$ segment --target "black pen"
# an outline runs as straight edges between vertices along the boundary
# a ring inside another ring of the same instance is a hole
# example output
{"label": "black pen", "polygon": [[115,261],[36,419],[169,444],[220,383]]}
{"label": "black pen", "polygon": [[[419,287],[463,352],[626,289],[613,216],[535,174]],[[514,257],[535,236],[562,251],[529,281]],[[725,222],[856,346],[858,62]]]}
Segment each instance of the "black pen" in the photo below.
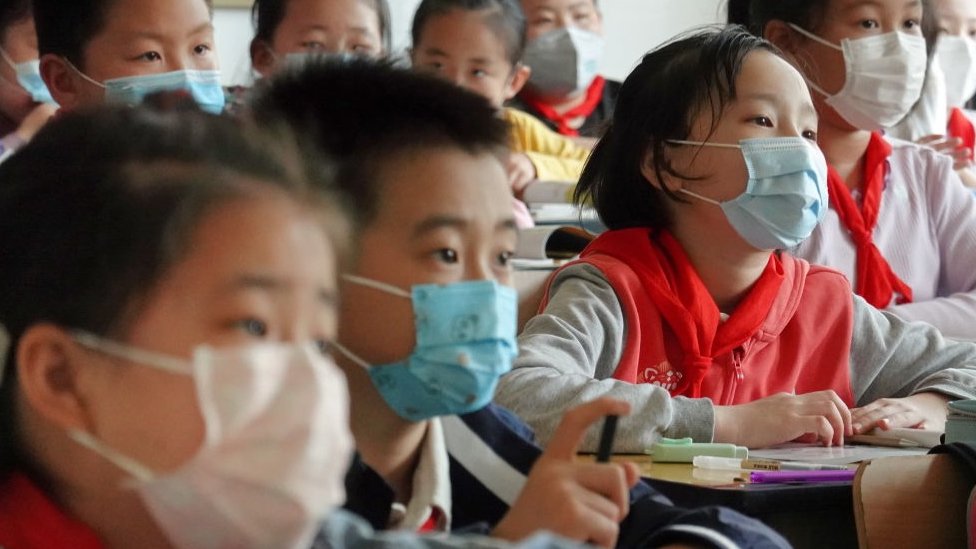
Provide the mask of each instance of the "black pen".
{"label": "black pen", "polygon": [[603,463],[608,462],[612,453],[612,449],[618,420],[620,416],[612,415],[608,415],[605,420],[602,430],[596,458],[597,462]]}

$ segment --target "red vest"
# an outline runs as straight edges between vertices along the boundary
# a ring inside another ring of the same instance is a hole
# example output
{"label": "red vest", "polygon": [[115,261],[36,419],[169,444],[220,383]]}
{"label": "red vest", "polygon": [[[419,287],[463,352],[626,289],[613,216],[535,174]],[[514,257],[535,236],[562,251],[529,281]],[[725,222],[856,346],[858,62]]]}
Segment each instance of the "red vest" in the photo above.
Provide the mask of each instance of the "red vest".
{"label": "red vest", "polygon": [[[717,405],[743,404],[781,392],[801,394],[832,388],[846,404],[854,407],[855,399],[851,385],[849,360],[853,326],[852,290],[848,281],[841,273],[781,254],[784,281],[760,330],[725,357],[715,357],[701,385],[701,396],[709,398]],[[640,274],[642,258],[635,247],[628,247],[631,253],[614,255],[584,252],[578,263],[591,264],[602,272],[617,295],[625,320],[624,347],[613,378],[632,383],[652,383],[666,388],[674,394],[680,366],[683,362],[681,347],[643,288]],[[601,238],[627,237],[627,230],[604,233]],[[544,308],[549,298],[548,289],[541,304]],[[660,360],[662,346],[666,360]]]}

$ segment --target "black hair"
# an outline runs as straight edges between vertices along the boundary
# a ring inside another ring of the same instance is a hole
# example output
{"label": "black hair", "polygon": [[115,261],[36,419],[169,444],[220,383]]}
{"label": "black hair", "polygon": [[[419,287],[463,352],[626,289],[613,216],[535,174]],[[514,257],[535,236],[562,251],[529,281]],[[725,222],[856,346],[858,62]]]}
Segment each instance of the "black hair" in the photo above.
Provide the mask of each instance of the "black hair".
{"label": "black hair", "polygon": [[[34,15],[40,55],[53,54],[66,58],[78,68],[84,70],[84,52],[90,40],[100,33],[105,24],[105,16],[118,0],[34,0]],[[208,8],[212,13],[212,0],[203,0]]]}
{"label": "black hair", "polygon": [[[750,30],[757,36],[764,36],[765,28],[768,23],[773,20],[780,20],[786,23],[792,23],[810,32],[815,32],[821,23],[827,7],[829,0],[749,0],[747,12]],[[736,1],[730,0],[730,5]]]}
{"label": "black hair", "polygon": [[645,55],[640,63],[622,84],[613,117],[585,166],[574,196],[577,204],[591,200],[605,225],[612,230],[633,227],[669,228],[672,222],[668,201],[681,199],[663,186],[661,191],[649,183],[641,168],[647,154],[651,153],[657,181],[663,181],[663,174],[689,179],[676,171],[669,160],[667,140],[688,139],[696,114],[711,111],[713,130],[726,106],[736,98],[735,82],[747,55],[754,51],[767,51],[780,55],[775,46],[737,26],[730,26],[720,29],[700,30],[681,36]]}
{"label": "black hair", "polygon": [[378,179],[386,164],[405,153],[421,154],[431,147],[454,147],[473,154],[488,152],[500,156],[508,152],[509,128],[486,99],[444,81],[394,66],[391,61],[374,62],[365,58],[344,62],[317,58],[301,68],[282,71],[256,94],[252,106],[253,115],[259,124],[287,123],[318,154],[334,158],[337,165],[336,185],[347,197],[354,218],[361,226],[371,222],[379,198]]}
{"label": "black hair", "polygon": [[31,0],[6,0],[0,3],[0,42],[5,41],[7,30],[13,25],[21,22],[32,16],[32,7]]}
{"label": "black hair", "polygon": [[158,282],[187,251],[197,226],[211,209],[234,200],[279,193],[307,206],[316,217],[331,215],[303,182],[309,171],[286,134],[277,129],[272,138],[258,138],[254,132],[228,118],[215,117],[196,112],[156,112],[147,108],[103,107],[87,113],[73,113],[49,122],[29,143],[0,166],[0,289],[0,327],[10,335],[10,349],[0,357],[0,477],[14,470],[32,470],[31,461],[22,448],[14,402],[18,384],[14,359],[19,340],[30,327],[43,322],[123,339],[128,326]]}
{"label": "black hair", "polygon": [[484,12],[485,21],[497,37],[504,42],[509,61],[514,66],[521,62],[526,46],[526,34],[527,22],[520,3],[516,0],[423,0],[417,9],[412,23],[412,40],[415,48],[420,42],[425,28],[430,19],[457,10],[472,12]]}
{"label": "black hair", "polygon": [[[255,0],[251,10],[252,21],[255,31],[255,40],[260,40],[270,44],[278,27],[284,19],[289,0]],[[383,49],[387,55],[391,53],[392,43],[391,14],[387,0],[359,0],[363,2],[369,4],[377,13]]]}

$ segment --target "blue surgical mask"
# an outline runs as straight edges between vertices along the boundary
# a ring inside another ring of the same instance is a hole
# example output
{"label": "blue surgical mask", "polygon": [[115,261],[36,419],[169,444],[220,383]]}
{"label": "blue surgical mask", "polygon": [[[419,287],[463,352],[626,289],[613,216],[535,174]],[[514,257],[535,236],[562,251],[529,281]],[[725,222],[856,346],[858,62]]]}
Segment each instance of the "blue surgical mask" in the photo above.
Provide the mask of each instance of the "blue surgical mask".
{"label": "blue surgical mask", "polygon": [[[490,280],[468,281],[444,285],[416,285],[408,292],[394,286],[361,277],[344,275],[345,281],[374,289],[412,301],[417,345],[407,358],[393,363],[371,365],[340,344],[334,344],[336,350],[367,370],[374,385],[389,406],[400,416],[410,421],[421,421],[435,417],[466,414],[482,408],[491,402],[499,378],[509,371],[517,352],[516,333],[517,299],[515,290]],[[377,337],[382,337],[382,327],[378,327]]]}
{"label": "blue surgical mask", "polygon": [[14,69],[18,83],[31,97],[34,102],[39,103],[55,103],[55,102],[41,76],[39,69],[40,62],[36,59],[19,63],[15,63],[4,50],[0,47],[0,57],[10,66]]}
{"label": "blue surgical mask", "polygon": [[798,137],[775,137],[771,138],[743,139],[738,145],[672,140],[667,141],[674,144],[740,149],[749,172],[745,192],[732,200],[720,202],[682,188],[682,193],[721,207],[731,225],[745,241],[760,250],[786,249],[795,247],[810,236],[828,209],[827,166],[825,158],[819,148],[805,139]]}
{"label": "blue surgical mask", "polygon": [[204,111],[213,114],[219,114],[223,112],[226,100],[225,93],[220,81],[220,72],[216,70],[181,70],[163,73],[125,77],[107,80],[102,84],[75,68],[76,72],[89,82],[105,89],[106,101],[134,105],[141,104],[146,96],[159,92],[184,91],[190,94],[199,107]]}

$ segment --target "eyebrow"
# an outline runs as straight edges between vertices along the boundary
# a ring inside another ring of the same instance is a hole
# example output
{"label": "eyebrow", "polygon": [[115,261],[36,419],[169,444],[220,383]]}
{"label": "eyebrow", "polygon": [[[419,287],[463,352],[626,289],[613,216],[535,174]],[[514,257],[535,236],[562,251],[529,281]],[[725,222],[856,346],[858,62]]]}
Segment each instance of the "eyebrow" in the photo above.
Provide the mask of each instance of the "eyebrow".
{"label": "eyebrow", "polygon": [[[245,274],[235,279],[229,287],[229,291],[254,290],[259,290],[269,293],[278,294],[287,292],[292,285],[272,276],[252,274]],[[337,290],[320,287],[316,293],[319,301],[323,304],[334,308],[338,302]]]}
{"label": "eyebrow", "polygon": [[468,222],[458,217],[446,215],[435,215],[425,219],[415,226],[412,232],[412,237],[415,238],[432,231],[444,228],[453,228],[461,230],[467,227]]}
{"label": "eyebrow", "polygon": [[[152,31],[138,31],[131,35],[137,38],[142,38],[154,40],[162,42],[168,38],[163,34]],[[191,30],[186,36],[193,36],[208,31],[213,31],[213,26],[211,22],[207,22],[200,25]]]}

